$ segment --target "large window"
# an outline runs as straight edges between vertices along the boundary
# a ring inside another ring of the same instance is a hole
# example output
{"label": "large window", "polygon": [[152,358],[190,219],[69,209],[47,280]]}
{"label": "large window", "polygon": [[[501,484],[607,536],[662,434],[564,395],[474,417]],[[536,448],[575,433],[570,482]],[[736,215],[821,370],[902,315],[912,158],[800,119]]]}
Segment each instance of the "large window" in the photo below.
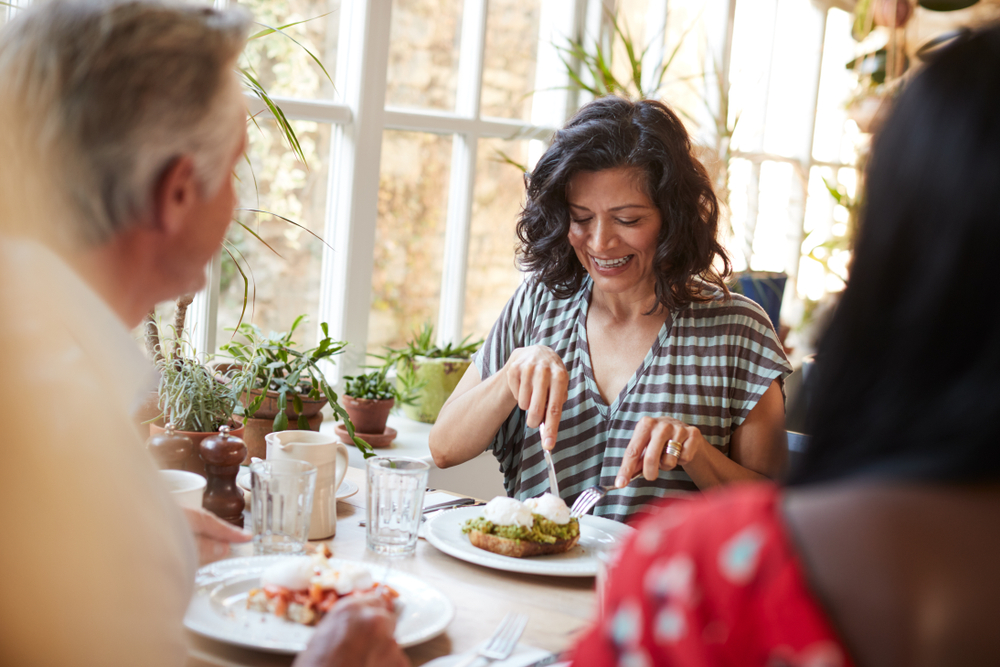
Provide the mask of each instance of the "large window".
{"label": "large window", "polygon": [[[827,183],[854,190],[857,135],[841,109],[844,93],[854,82],[841,64],[852,55],[846,12],[819,9],[806,0],[604,0],[214,0],[245,4],[259,22],[239,66],[276,99],[298,140],[294,151],[268,109],[249,92],[248,159],[237,168],[240,209],[223,251],[209,268],[209,288],[197,296],[188,318],[195,347],[210,354],[228,339],[240,318],[268,330],[283,331],[303,312],[311,318],[296,338],[305,346],[314,343],[320,322],[328,321],[332,335],[352,344],[333,374],[352,372],[386,345],[397,346],[425,322],[434,325],[441,341],[484,336],[523,277],[516,265],[516,222],[523,203],[525,177],[552,134],[590,95],[573,91],[567,67],[579,67],[560,50],[572,39],[613,48],[616,74],[627,75],[626,53],[613,36],[612,14],[643,49],[644,78],[669,56],[677,54],[658,94],[680,111],[698,143],[734,157],[719,181],[729,192],[730,246],[739,266],[785,270],[796,279],[797,296],[812,298],[842,285],[848,257],[834,243],[844,229],[847,213],[828,196]],[[730,116],[739,113],[739,127],[730,142],[719,142],[720,76],[727,84]],[[6,21],[31,0],[13,0],[0,6],[0,21]]]}
{"label": "large window", "polygon": [[[262,105],[252,99],[249,160],[239,171],[243,228],[234,226],[226,250],[212,268],[212,287],[196,301],[195,336],[208,351],[225,341],[241,314],[266,330],[285,330],[299,313],[310,313],[313,329],[297,336],[310,344],[320,321],[328,321],[333,335],[352,343],[339,372],[350,371],[387,345],[398,345],[425,322],[434,325],[443,340],[484,335],[521,279],[514,260],[514,229],[523,191],[523,167],[545,147],[543,143],[573,108],[567,76],[553,46],[577,34],[588,3],[581,0],[516,1],[512,0],[393,0],[322,2],[318,0],[244,0],[262,23],[286,32],[253,39],[242,64],[276,98],[300,139],[302,156],[290,150]],[[311,55],[318,57],[334,80],[332,84]],[[243,314],[244,289],[253,299]]]}

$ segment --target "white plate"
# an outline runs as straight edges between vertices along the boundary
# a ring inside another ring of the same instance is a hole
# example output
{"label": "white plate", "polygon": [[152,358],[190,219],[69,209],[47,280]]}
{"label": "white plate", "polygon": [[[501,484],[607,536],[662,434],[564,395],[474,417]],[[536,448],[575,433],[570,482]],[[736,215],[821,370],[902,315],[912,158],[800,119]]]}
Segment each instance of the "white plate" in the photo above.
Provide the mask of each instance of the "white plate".
{"label": "white plate", "polygon": [[[337,500],[343,500],[356,494],[359,490],[358,485],[350,480],[344,479],[338,488],[336,496]],[[251,486],[249,467],[243,466],[237,476],[237,483],[245,492],[249,493],[252,491]]]}
{"label": "white plate", "polygon": [[429,519],[426,528],[426,539],[438,549],[456,558],[482,566],[514,572],[555,576],[596,576],[598,565],[595,554],[599,549],[620,543],[635,530],[617,521],[587,515],[580,519],[581,537],[579,543],[566,553],[524,558],[516,558],[493,553],[473,546],[461,529],[466,521],[482,515],[482,507],[465,507],[443,512]]}
{"label": "white plate", "polygon": [[[289,654],[303,651],[314,633],[314,629],[279,618],[271,614],[247,610],[246,605],[249,589],[259,587],[261,572],[286,556],[258,556],[223,560],[201,568],[196,576],[196,590],[185,616],[184,625],[195,633],[223,642],[269,652]],[[427,641],[444,631],[454,616],[454,606],[441,592],[408,573],[392,571],[387,581],[401,596],[396,600],[397,618],[395,637],[400,646],[407,647]],[[375,574],[386,568],[362,562],[353,562]],[[345,562],[331,559],[332,566]]]}

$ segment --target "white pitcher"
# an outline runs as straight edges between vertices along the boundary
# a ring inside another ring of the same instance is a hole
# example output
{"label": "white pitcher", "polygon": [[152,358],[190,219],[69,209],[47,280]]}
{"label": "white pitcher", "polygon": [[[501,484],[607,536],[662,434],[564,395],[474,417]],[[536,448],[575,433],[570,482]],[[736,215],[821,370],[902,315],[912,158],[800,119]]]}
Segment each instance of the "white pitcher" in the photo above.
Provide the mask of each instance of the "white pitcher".
{"label": "white pitcher", "polygon": [[267,460],[290,459],[305,461],[313,464],[318,468],[312,515],[308,538],[312,540],[329,538],[336,534],[336,493],[346,474],[348,466],[348,449],[335,436],[313,431],[288,430],[265,435]]}

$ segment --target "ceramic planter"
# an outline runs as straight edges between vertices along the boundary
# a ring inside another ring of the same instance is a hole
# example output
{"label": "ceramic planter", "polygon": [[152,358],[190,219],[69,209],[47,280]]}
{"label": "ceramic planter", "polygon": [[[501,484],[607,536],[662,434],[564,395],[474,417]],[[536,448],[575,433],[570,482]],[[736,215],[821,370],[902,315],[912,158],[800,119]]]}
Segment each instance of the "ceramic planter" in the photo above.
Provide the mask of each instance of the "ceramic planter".
{"label": "ceramic planter", "polygon": [[[410,405],[403,404],[402,409],[405,417],[427,423],[434,423],[444,403],[453,391],[471,363],[469,359],[453,358],[432,358],[417,356],[412,361],[412,371],[415,375],[415,384],[420,387],[416,400]],[[403,366],[407,361],[401,361],[397,367],[397,374],[409,372]],[[397,387],[402,389],[397,378]]]}
{"label": "ceramic planter", "polygon": [[357,433],[362,434],[381,434],[385,431],[388,415],[395,402],[395,398],[383,399],[360,399],[343,394],[341,401],[351,420]]}
{"label": "ceramic planter", "polygon": [[[177,434],[186,436],[191,439],[194,446],[184,466],[184,470],[205,476],[205,470],[204,463],[199,456],[201,441],[212,435],[216,435],[218,432],[197,432],[175,431]],[[245,429],[243,424],[237,421],[230,421],[231,430],[229,435],[241,439],[244,437]],[[151,423],[149,427],[150,436],[156,435],[164,433],[165,429],[161,424]]]}
{"label": "ceramic planter", "polygon": [[779,318],[780,310],[787,279],[787,274],[783,273],[755,272],[744,272],[736,275],[738,282],[738,287],[737,291],[758,304],[764,309],[771,321],[775,331],[779,331]]}

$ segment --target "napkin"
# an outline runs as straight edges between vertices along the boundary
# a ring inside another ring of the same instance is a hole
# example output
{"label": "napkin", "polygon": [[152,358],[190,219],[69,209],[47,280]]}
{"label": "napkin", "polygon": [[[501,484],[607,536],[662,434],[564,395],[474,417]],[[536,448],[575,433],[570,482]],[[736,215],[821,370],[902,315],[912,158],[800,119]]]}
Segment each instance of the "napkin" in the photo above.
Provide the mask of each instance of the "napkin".
{"label": "napkin", "polygon": [[[534,663],[550,655],[549,651],[525,645],[520,643],[510,657],[505,660],[488,662],[489,667],[528,667]],[[467,659],[468,653],[445,656],[426,663],[425,667],[449,667],[460,664],[463,659]],[[552,662],[550,667],[568,667],[569,662]],[[482,667],[485,663],[482,659],[477,663],[473,663],[474,667]]]}

